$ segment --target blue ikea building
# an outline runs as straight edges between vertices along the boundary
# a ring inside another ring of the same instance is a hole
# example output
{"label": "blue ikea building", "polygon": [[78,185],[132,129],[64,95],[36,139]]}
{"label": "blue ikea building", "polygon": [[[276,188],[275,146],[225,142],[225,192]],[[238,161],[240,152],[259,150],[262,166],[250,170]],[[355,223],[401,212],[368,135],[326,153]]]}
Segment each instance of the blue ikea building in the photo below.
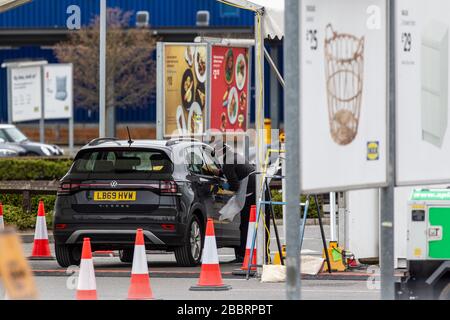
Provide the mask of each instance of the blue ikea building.
{"label": "blue ikea building", "polygon": [[[32,2],[12,10],[0,14],[0,64],[6,61],[20,59],[44,59],[52,63],[57,62],[52,49],[53,45],[66,39],[71,31],[67,27],[67,20],[72,13],[71,8],[75,5],[80,11],[81,25],[88,25],[99,13],[99,0],[33,0]],[[252,38],[254,17],[252,12],[228,6],[213,0],[108,0],[108,7],[117,8],[135,13],[139,11],[148,11],[150,26],[162,41],[185,42],[192,42],[197,35],[242,38]],[[119,123],[154,123],[156,119],[156,108],[155,101],[151,101],[149,105],[126,109],[118,108],[117,113],[117,119]],[[266,64],[266,114],[273,119],[282,119],[283,113],[281,109],[283,91],[279,89],[277,97],[270,97],[269,91],[272,74],[269,68]],[[7,122],[7,93],[6,74],[5,69],[0,69],[0,123]],[[98,122],[98,114],[87,110],[79,106],[75,106],[75,123],[93,123]],[[270,52],[276,52],[278,65],[281,71],[283,67],[282,48],[280,41],[271,41],[265,44]],[[197,26],[197,11],[209,11],[209,26]],[[133,14],[130,27],[135,26],[137,15]],[[278,110],[277,115],[273,114],[275,108],[269,108],[271,104],[277,104]],[[254,110],[251,117],[254,119]]]}

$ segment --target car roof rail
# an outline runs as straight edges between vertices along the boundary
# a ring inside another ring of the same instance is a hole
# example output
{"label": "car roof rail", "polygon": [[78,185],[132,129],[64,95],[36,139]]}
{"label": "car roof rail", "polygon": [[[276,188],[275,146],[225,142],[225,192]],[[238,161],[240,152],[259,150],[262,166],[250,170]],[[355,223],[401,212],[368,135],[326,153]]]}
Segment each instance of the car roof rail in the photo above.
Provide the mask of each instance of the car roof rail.
{"label": "car roof rail", "polygon": [[195,138],[181,137],[179,138],[173,138],[167,141],[166,146],[169,147],[182,142],[196,142],[200,143],[203,142]]}
{"label": "car roof rail", "polygon": [[[116,138],[108,137],[104,137],[102,138],[97,138],[90,141],[88,145],[91,146],[95,146],[99,145],[103,143],[110,142],[116,142],[120,139]],[[121,144],[117,143],[118,144],[120,145]]]}

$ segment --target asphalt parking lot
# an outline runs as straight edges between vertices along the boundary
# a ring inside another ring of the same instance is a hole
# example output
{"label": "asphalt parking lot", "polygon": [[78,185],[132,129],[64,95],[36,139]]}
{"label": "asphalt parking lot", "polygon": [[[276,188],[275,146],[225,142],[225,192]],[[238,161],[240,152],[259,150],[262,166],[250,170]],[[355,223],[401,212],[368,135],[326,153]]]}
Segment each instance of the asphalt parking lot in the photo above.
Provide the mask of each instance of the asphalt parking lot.
{"label": "asphalt parking lot", "polygon": [[[151,278],[151,284],[154,297],[158,299],[175,300],[280,300],[285,298],[285,283],[261,283],[256,279],[247,280],[241,279],[225,279],[224,282],[232,286],[231,291],[217,292],[197,292],[189,291],[190,286],[195,285],[197,280],[190,278]],[[304,280],[302,290],[304,299],[337,300],[369,300],[378,299],[379,294],[378,290],[370,290],[364,281],[320,280]],[[49,277],[45,276],[36,278],[40,299],[47,300],[75,300],[76,291],[73,286],[73,281],[68,277]],[[123,277],[97,277],[97,284],[98,300],[125,300],[127,296],[130,279]]]}
{"label": "asphalt parking lot", "polygon": [[[224,282],[232,286],[232,290],[224,292],[195,292],[189,291],[190,286],[195,285],[200,274],[200,267],[192,268],[183,268],[177,267],[174,255],[170,253],[156,252],[148,252],[147,258],[153,293],[155,297],[160,299],[215,300],[272,300],[285,299],[285,283],[261,283],[259,279],[253,278],[246,280],[242,277],[232,275],[233,270],[238,269],[240,266],[230,262],[234,259],[233,249],[219,249],[219,258]],[[303,275],[303,299],[327,299],[370,300],[379,298],[379,291],[370,288],[367,283],[367,275],[363,272],[354,272],[350,274],[321,274],[317,276]],[[67,300],[75,299],[77,274],[78,267],[60,268],[55,260],[51,261],[29,261],[34,272],[40,299],[49,300]],[[131,265],[122,263],[117,256],[95,256],[94,261],[98,294],[99,299],[112,300],[126,299],[131,273]],[[315,226],[308,226],[305,236],[303,254],[314,255],[320,255],[321,243],[319,228]],[[31,254],[32,243],[24,243],[24,251],[27,256]],[[272,252],[276,250],[275,238],[271,245]],[[53,243],[51,249],[53,253]]]}

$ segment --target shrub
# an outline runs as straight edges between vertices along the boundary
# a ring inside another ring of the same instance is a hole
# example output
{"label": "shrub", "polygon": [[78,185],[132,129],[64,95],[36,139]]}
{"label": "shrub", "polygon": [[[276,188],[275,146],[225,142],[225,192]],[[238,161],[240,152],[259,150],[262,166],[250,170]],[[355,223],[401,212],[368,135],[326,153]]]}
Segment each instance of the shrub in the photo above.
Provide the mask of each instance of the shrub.
{"label": "shrub", "polygon": [[33,196],[31,200],[31,207],[32,213],[37,213],[38,209],[39,202],[41,199],[44,203],[44,206],[46,211],[53,211],[56,199],[56,195],[39,195],[37,196]]}
{"label": "shrub", "polygon": [[[281,202],[283,201],[282,197],[282,193],[281,190],[271,190],[272,197],[272,201],[277,202]],[[282,205],[274,205],[273,208],[275,214],[275,218],[278,219],[282,219],[283,216]]]}
{"label": "shrub", "polygon": [[[4,208],[4,216],[5,224],[16,228],[19,230],[24,230],[31,229],[35,228],[36,220],[37,213],[35,212],[29,213],[23,212],[22,208],[9,205],[4,205],[3,210]],[[50,228],[52,227],[53,215],[53,210],[47,210],[46,213],[46,219],[47,227]]]}
{"label": "shrub", "polygon": [[68,171],[73,161],[68,158],[38,159],[26,158],[24,159],[16,158],[10,159],[0,159],[0,180],[6,181],[15,180],[60,180]]}
{"label": "shrub", "polygon": [[[310,197],[310,203],[307,217],[310,218],[317,218],[318,216],[318,212],[314,197]],[[272,201],[277,202],[282,202],[282,192],[279,190],[271,190],[272,196]],[[276,219],[281,219],[283,216],[282,205],[274,205],[273,207]],[[301,202],[304,203],[306,202],[306,196],[301,196]],[[301,217],[303,217],[303,209],[302,207],[301,213],[299,209],[299,213],[301,214]],[[323,217],[323,212],[322,215]]]}
{"label": "shrub", "polygon": [[7,205],[16,207],[20,207],[22,206],[22,202],[23,196],[20,194],[0,194],[0,201],[3,205]]}
{"label": "shrub", "polygon": [[[45,210],[48,211],[53,210],[56,198],[56,195],[35,195],[37,196],[32,196],[31,201],[31,213],[35,214],[37,213],[39,201],[42,200],[44,203]],[[5,205],[22,208],[23,196],[20,194],[0,194],[0,202]]]}
{"label": "shrub", "polygon": [[[315,200],[315,199],[312,195],[310,198],[310,201],[308,213],[308,218],[316,218],[318,217],[318,213],[317,206]],[[301,198],[301,202],[304,203],[306,202],[306,196],[302,196]],[[301,213],[303,217],[303,209]],[[323,212],[322,215],[323,217]]]}
{"label": "shrub", "polygon": [[[7,159],[0,159],[0,180],[4,181],[13,180],[23,181],[38,180],[59,180],[67,173],[72,164],[73,160],[69,158],[11,158]],[[52,224],[54,206],[56,198],[56,195],[36,195],[31,197],[31,213],[24,212],[22,208],[23,198],[22,194],[0,194],[0,201],[4,206],[4,215],[5,223],[15,227],[20,230],[33,229],[35,226],[39,201],[43,200],[46,212],[46,221],[49,228]]]}

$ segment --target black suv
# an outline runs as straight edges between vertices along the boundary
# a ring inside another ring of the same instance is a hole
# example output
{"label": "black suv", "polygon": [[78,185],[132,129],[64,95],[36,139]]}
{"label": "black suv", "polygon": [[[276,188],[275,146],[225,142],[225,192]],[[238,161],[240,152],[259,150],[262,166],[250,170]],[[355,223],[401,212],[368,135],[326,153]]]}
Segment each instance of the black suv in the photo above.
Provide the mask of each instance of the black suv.
{"label": "black suv", "polygon": [[165,141],[122,141],[115,139],[106,138],[94,140],[79,151],[69,172],[61,181],[55,206],[54,227],[55,251],[59,266],[66,267],[80,263],[82,241],[85,236],[91,238],[93,250],[119,250],[121,262],[132,263],[135,234],[138,228],[143,228],[147,250],[160,250],[173,251],[178,264],[182,266],[193,266],[200,263],[207,218],[212,217],[215,222],[215,231],[218,247],[238,247],[240,242],[239,237],[239,214],[232,223],[219,222],[219,211],[234,194],[226,189],[227,182],[220,172],[221,167],[214,155],[213,148],[198,141],[182,139]]}

